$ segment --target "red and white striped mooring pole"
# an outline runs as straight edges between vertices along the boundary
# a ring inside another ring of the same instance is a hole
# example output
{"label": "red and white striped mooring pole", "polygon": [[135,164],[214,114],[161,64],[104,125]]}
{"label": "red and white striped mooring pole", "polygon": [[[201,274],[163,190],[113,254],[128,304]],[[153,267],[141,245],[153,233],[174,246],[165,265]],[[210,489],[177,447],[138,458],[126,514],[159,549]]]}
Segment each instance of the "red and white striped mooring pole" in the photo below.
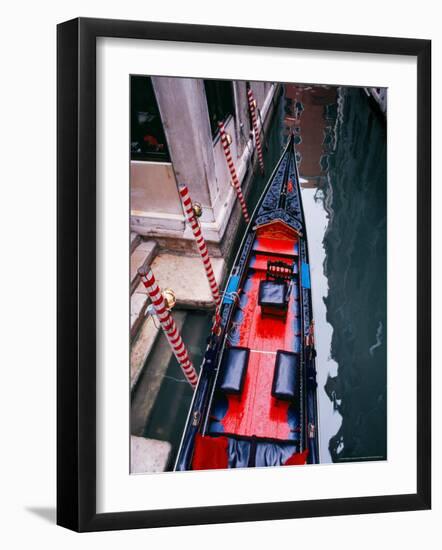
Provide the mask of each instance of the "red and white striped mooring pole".
{"label": "red and white striped mooring pole", "polygon": [[168,308],[165,300],[157,284],[152,270],[148,267],[142,267],[137,270],[143,283],[147,290],[158,318],[175,356],[179,363],[189,383],[195,388],[198,380],[198,375],[189,358],[188,354],[173,318]]}
{"label": "red and white striped mooring pole", "polygon": [[254,132],[259,164],[262,173],[264,173],[264,164],[262,148],[256,113],[257,108],[255,100],[251,88],[248,88],[247,93],[249,106],[252,122]]}
{"label": "red and white striped mooring pole", "polygon": [[237,194],[245,220],[248,224],[250,220],[243,194],[241,188],[241,187],[231,155],[229,141],[225,129],[223,122],[219,122],[218,125],[220,131],[221,141],[226,159],[232,180],[233,185]]}
{"label": "red and white striped mooring pole", "polygon": [[212,295],[217,308],[221,305],[221,299],[219,290],[213,270],[207,247],[202,233],[200,225],[196,216],[187,186],[183,183],[179,189],[182,202],[185,213],[192,230],[206,273]]}

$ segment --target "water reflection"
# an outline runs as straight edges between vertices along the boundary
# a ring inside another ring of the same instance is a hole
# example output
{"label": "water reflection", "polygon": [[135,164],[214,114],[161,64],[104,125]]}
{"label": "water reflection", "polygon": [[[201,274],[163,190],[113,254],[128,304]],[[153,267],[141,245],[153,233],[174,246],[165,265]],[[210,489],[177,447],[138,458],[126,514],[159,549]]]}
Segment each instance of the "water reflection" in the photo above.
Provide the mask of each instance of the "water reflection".
{"label": "water reflection", "polygon": [[336,106],[337,88],[329,86],[301,86],[288,83],[285,87],[285,111],[284,124],[287,129],[294,129],[296,136],[295,140],[298,157],[300,174],[304,178],[303,187],[318,187],[324,184],[328,169],[328,158],[334,146],[334,126],[336,118]]}
{"label": "water reflection", "polygon": [[[386,458],[386,155],[386,137],[385,118],[371,106],[363,90],[357,88],[287,84],[285,88],[282,126],[284,135],[295,129],[300,175],[302,179],[304,208],[306,212],[312,269],[315,280],[313,300],[318,331],[318,392],[322,441],[321,460],[346,461]],[[313,195],[307,189],[316,189]]]}
{"label": "water reflection", "polygon": [[330,443],[330,450],[334,460],[386,459],[386,272],[386,126],[384,116],[371,107],[366,95],[359,88],[341,88],[339,91],[335,149],[330,157],[329,176],[324,188],[325,198],[324,203],[330,214],[330,221],[324,241],[327,258],[325,268],[330,290],[327,300],[327,318],[334,328],[331,353],[339,363],[339,375],[328,380],[326,390],[343,416],[342,427]]}

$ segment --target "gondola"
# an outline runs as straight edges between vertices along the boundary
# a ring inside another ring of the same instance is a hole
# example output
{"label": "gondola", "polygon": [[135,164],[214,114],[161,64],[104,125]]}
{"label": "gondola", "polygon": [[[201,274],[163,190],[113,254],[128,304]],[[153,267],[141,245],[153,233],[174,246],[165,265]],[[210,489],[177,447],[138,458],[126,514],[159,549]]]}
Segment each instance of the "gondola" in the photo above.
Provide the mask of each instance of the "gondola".
{"label": "gondola", "polygon": [[226,284],[218,319],[210,337],[174,467],[175,471],[253,467],[261,467],[319,463],[318,423],[314,328],[308,246],[293,133],[280,158],[251,217]]}

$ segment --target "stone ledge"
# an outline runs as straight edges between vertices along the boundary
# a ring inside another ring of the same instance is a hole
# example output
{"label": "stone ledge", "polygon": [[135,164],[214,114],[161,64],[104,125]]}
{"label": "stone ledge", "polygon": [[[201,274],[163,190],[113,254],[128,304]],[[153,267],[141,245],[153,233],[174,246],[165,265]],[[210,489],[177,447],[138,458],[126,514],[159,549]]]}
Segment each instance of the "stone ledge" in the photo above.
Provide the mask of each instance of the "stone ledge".
{"label": "stone ledge", "polygon": [[130,234],[130,251],[131,253],[134,251],[141,241],[141,236],[137,233],[132,231]]}
{"label": "stone ledge", "polygon": [[131,296],[130,303],[130,333],[132,340],[136,334],[145,315],[146,310],[148,301],[148,295],[136,292]]}
{"label": "stone ledge", "polygon": [[148,356],[154,344],[160,330],[159,321],[156,325],[153,318],[149,316],[142,322],[136,339],[131,346],[130,363],[130,386],[132,391],[138,380]]}
{"label": "stone ledge", "polygon": [[140,282],[140,277],[138,273],[138,268],[144,265],[150,265],[158,248],[158,246],[156,242],[152,240],[147,240],[149,241],[144,241],[139,244],[132,253],[130,260],[131,294],[134,292]]}
{"label": "stone ledge", "polygon": [[162,472],[166,470],[171,452],[172,448],[170,442],[135,436],[131,436],[130,440],[131,444],[130,461],[130,474],[136,474]]}
{"label": "stone ledge", "polygon": [[[187,308],[210,309],[214,308],[214,304],[202,261],[199,256],[189,256],[172,254],[167,252],[160,252],[153,261],[151,266],[157,282],[161,289],[170,288],[175,292],[178,306]],[[224,277],[226,266],[223,258],[211,258],[213,268],[216,279],[219,285]],[[135,294],[146,294],[146,290],[140,282]]]}

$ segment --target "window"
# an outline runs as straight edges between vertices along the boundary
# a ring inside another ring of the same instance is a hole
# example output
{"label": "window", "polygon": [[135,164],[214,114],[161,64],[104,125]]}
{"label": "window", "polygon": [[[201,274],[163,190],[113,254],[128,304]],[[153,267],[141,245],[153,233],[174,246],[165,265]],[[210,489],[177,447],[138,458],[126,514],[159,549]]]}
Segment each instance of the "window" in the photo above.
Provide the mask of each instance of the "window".
{"label": "window", "polygon": [[232,83],[231,81],[217,80],[204,80],[205,89],[209,113],[210,123],[213,137],[218,132],[218,122],[226,120],[228,116],[234,114],[234,105]]}
{"label": "window", "polygon": [[159,111],[151,80],[149,77],[141,76],[132,76],[130,81],[131,87],[131,160],[168,161],[170,160],[167,144]]}

